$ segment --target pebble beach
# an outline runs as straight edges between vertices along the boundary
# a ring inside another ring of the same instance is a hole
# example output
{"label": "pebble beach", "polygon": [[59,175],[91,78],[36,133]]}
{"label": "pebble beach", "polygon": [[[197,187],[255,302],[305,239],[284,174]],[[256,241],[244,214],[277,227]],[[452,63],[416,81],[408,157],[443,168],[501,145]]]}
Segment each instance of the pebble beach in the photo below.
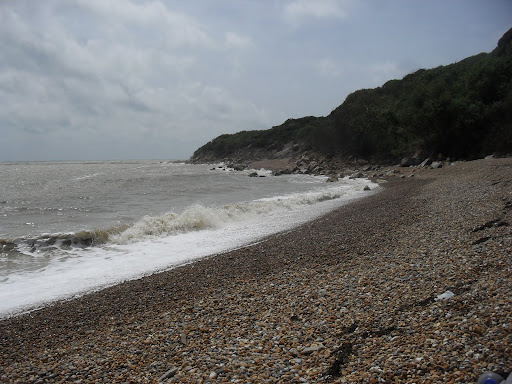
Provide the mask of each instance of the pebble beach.
{"label": "pebble beach", "polygon": [[482,372],[495,371],[505,377],[512,369],[512,158],[449,163],[438,169],[400,168],[382,180],[380,191],[347,205],[319,219],[245,247],[122,284],[0,321],[0,383],[475,383]]}

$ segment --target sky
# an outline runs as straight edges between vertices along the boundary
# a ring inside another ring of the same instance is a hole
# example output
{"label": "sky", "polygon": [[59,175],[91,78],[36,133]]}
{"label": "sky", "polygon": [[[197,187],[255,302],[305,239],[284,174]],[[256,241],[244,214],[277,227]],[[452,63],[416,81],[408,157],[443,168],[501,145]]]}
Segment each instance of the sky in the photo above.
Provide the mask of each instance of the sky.
{"label": "sky", "polygon": [[493,51],[499,38],[512,26],[512,1],[507,0],[120,0],[0,0],[0,161],[188,159],[196,149],[221,134],[272,128],[290,118],[327,115],[355,90],[380,86],[390,79],[399,79],[418,69],[446,65],[479,53]]}

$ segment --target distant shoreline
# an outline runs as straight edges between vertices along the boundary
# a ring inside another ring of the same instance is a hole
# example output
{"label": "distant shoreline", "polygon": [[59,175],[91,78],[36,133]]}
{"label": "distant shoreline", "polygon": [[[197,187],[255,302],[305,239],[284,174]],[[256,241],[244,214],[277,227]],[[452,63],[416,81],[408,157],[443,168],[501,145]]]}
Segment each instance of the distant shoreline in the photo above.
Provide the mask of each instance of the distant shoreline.
{"label": "distant shoreline", "polygon": [[[293,382],[305,381],[390,382],[475,382],[478,375],[487,370],[512,371],[512,271],[509,263],[512,252],[512,158],[464,162],[434,170],[403,168],[403,178],[392,178],[379,193],[354,202],[296,229],[275,235],[256,244],[113,287],[20,316],[0,321],[2,382],[28,382],[36,378],[62,382],[128,382],[159,382],[270,381]],[[454,293],[450,300],[437,297],[446,292]]]}

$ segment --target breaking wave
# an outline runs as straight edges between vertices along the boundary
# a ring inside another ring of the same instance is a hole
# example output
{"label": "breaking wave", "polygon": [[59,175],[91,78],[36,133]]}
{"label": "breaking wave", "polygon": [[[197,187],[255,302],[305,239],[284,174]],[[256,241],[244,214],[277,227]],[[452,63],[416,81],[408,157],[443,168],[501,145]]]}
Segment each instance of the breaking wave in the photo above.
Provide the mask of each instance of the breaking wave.
{"label": "breaking wave", "polygon": [[0,239],[0,253],[7,255],[16,253],[29,254],[46,251],[54,249],[61,249],[84,248],[92,246],[98,246],[108,242],[110,237],[125,230],[128,226],[127,225],[106,229],[98,229],[73,233],[44,234],[32,237],[22,237],[14,239]]}
{"label": "breaking wave", "polygon": [[158,216],[145,216],[133,224],[114,227],[106,229],[97,229],[73,233],[43,234],[38,236],[13,239],[0,239],[0,251],[4,256],[13,253],[33,254],[57,249],[66,250],[99,246],[106,244],[127,244],[161,237],[165,237],[195,231],[220,228],[233,223],[258,219],[274,215],[279,219],[280,212],[299,210],[302,207],[345,197],[356,196],[358,191],[362,190],[361,184],[356,183],[322,189],[321,191],[293,194],[225,205],[218,207],[209,207],[198,204],[190,206],[180,213],[168,212]]}
{"label": "breaking wave", "polygon": [[219,228],[229,224],[259,218],[263,216],[278,214],[284,211],[292,211],[306,205],[311,205],[325,201],[337,199],[355,193],[354,186],[344,187],[330,188],[317,192],[301,193],[263,199],[227,205],[220,207],[208,207],[198,204],[189,207],[180,213],[169,212],[159,216],[146,216],[119,234],[113,235],[110,239],[113,243],[124,244],[140,241],[156,237],[163,237],[193,231]]}

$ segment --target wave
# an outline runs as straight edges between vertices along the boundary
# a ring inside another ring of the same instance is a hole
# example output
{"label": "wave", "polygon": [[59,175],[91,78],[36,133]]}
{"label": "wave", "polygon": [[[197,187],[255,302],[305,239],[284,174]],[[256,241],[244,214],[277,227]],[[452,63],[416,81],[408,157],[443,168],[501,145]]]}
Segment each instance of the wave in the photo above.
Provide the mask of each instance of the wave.
{"label": "wave", "polygon": [[242,202],[216,207],[210,207],[199,204],[190,206],[180,213],[168,212],[158,216],[145,216],[133,224],[101,229],[97,229],[73,233],[45,234],[33,237],[25,237],[14,239],[0,239],[0,253],[5,254],[16,252],[27,254],[39,253],[47,250],[57,249],[68,250],[74,248],[83,248],[99,246],[106,244],[128,244],[141,241],[170,236],[196,231],[219,228],[242,221],[257,220],[274,215],[278,216],[282,212],[296,210],[308,205],[312,205],[326,201],[353,196],[363,189],[361,183],[350,183],[339,186],[324,188],[318,191],[265,198],[252,201]]}
{"label": "wave", "polygon": [[122,232],[111,237],[110,241],[117,244],[126,244],[158,237],[162,237],[199,230],[220,228],[232,223],[261,218],[262,216],[278,214],[284,211],[292,211],[306,205],[311,205],[325,201],[337,199],[347,196],[353,195],[356,191],[353,186],[346,185],[342,187],[334,187],[315,192],[300,193],[226,205],[221,207],[208,207],[198,204],[190,206],[181,213],[168,212],[159,216],[146,216]]}
{"label": "wave", "polygon": [[46,234],[30,237],[22,237],[14,239],[0,239],[0,253],[8,255],[20,253],[25,254],[33,254],[39,252],[47,251],[53,249],[61,249],[84,248],[92,246],[98,246],[107,243],[110,237],[125,230],[129,225],[114,227],[107,229],[96,229],[88,231],[83,231],[75,233],[68,233]]}
{"label": "wave", "polygon": [[102,175],[104,174],[100,172],[98,173],[82,175],[84,176],[78,176],[72,179],[75,181],[79,181],[92,179]]}

